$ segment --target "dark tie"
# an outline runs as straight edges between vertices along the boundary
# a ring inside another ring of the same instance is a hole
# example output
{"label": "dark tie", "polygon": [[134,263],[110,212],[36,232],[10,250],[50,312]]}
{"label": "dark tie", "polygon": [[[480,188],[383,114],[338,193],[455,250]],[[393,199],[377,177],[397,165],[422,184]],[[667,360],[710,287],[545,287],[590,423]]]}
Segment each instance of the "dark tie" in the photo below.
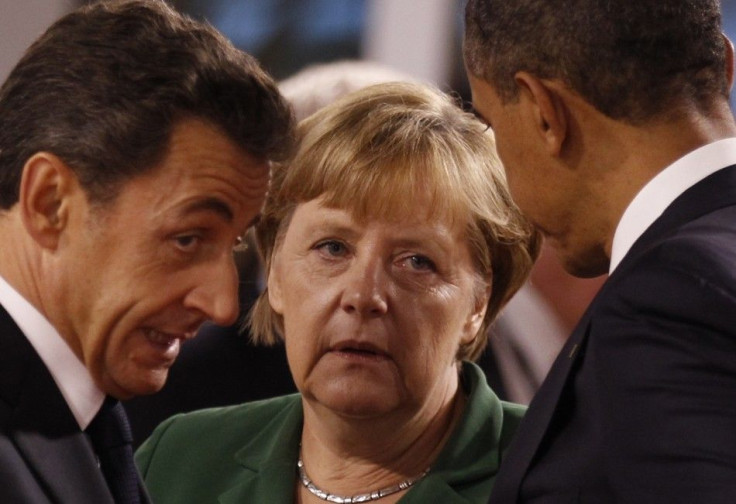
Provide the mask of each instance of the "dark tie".
{"label": "dark tie", "polygon": [[140,504],[137,472],[134,464],[132,446],[132,433],[124,410],[120,402],[109,396],[104,402],[102,407],[86,430],[91,440],[100,462],[100,467],[106,480],[110,490],[117,504]]}

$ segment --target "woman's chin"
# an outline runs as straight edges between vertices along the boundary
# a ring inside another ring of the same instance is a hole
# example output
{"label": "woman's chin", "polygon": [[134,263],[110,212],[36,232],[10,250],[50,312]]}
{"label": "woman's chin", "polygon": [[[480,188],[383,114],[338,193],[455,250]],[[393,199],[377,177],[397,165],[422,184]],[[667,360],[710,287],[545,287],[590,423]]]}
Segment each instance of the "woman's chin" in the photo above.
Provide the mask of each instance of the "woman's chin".
{"label": "woman's chin", "polygon": [[315,398],[321,405],[334,413],[347,418],[360,419],[375,418],[389,413],[401,407],[401,401],[399,395],[396,391],[382,393],[378,390],[372,389],[368,385],[361,387],[354,386],[349,388],[329,386],[315,394]]}

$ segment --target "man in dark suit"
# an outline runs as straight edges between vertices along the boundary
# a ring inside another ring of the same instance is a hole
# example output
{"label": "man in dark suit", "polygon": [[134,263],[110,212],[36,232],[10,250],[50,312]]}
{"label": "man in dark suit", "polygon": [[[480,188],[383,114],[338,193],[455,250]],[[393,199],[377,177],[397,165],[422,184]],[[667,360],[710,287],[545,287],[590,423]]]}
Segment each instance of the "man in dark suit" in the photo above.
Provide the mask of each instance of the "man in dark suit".
{"label": "man in dark suit", "polygon": [[502,465],[491,503],[540,502],[726,503],[736,501],[736,165],[736,128],[727,99],[733,76],[733,46],[721,33],[717,0],[616,0],[607,2],[531,0],[470,0],[467,6],[464,53],[476,110],[493,127],[514,199],[556,249],[566,269],[580,276],[611,274],[567,342],[534,400]]}
{"label": "man in dark suit", "polygon": [[293,119],[274,83],[251,57],[237,50],[212,28],[179,15],[163,2],[151,0],[115,0],[86,6],[58,21],[28,50],[0,90],[0,416],[0,501],[12,503],[131,503],[148,501],[132,464],[129,428],[118,400],[160,390],[183,341],[191,337],[206,319],[224,325],[233,323],[238,313],[237,279],[232,249],[259,212],[268,186],[269,162],[288,154]]}

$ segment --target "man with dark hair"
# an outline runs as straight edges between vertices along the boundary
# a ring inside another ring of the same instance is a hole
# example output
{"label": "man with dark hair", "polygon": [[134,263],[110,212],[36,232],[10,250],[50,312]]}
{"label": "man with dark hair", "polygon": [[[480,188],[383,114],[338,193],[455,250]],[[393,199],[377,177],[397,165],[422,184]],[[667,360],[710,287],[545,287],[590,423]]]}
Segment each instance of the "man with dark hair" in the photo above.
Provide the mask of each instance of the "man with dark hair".
{"label": "man with dark hair", "polygon": [[733,77],[733,45],[722,35],[718,0],[618,0],[603,2],[584,0],[468,0],[464,53],[476,110],[493,127],[514,200],[554,246],[567,270],[582,277],[611,273],[566,344],[533,402],[503,463],[491,500],[495,503],[532,502],[733,502],[736,491],[736,205],[736,128],[727,100]]}
{"label": "man with dark hair", "polygon": [[0,402],[0,502],[128,503],[148,501],[132,464],[129,429],[118,400],[160,390],[183,341],[193,336],[204,320],[230,325],[238,314],[237,277],[231,250],[259,213],[268,186],[270,161],[289,156],[293,125],[292,113],[273,83],[253,58],[239,51],[211,27],[179,15],[160,0],[115,0],[88,5],[58,21],[30,47],[0,90]]}

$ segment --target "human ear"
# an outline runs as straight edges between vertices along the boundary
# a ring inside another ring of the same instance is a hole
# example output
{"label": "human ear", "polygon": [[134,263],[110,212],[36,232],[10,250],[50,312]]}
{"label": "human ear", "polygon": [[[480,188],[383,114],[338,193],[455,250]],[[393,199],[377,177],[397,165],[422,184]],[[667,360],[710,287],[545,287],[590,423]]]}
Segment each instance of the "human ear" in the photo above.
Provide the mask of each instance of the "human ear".
{"label": "human ear", "polygon": [[522,71],[515,74],[515,81],[520,90],[520,102],[525,105],[536,132],[544,143],[548,152],[552,155],[559,156],[567,134],[568,125],[564,100],[554,87],[550,86],[547,82],[527,72]]}
{"label": "human ear", "polygon": [[283,298],[281,282],[281,274],[279,248],[277,247],[272,254],[270,265],[268,270],[267,291],[269,303],[272,309],[279,315],[283,315]]}
{"label": "human ear", "polygon": [[467,319],[463,329],[463,335],[460,340],[461,345],[468,345],[474,340],[478,333],[485,317],[492,288],[490,284],[486,284],[479,288],[478,295],[475,296],[473,309]]}
{"label": "human ear", "polygon": [[731,40],[722,32],[722,37],[724,41],[726,52],[725,58],[728,83],[729,90],[731,90],[733,86],[734,80],[734,46]]}
{"label": "human ear", "polygon": [[50,249],[56,249],[61,234],[68,222],[68,209],[73,190],[76,185],[76,176],[66,164],[55,155],[45,152],[39,152],[30,157],[24,165],[21,179],[19,195],[19,206],[23,223],[27,231],[40,246]]}

